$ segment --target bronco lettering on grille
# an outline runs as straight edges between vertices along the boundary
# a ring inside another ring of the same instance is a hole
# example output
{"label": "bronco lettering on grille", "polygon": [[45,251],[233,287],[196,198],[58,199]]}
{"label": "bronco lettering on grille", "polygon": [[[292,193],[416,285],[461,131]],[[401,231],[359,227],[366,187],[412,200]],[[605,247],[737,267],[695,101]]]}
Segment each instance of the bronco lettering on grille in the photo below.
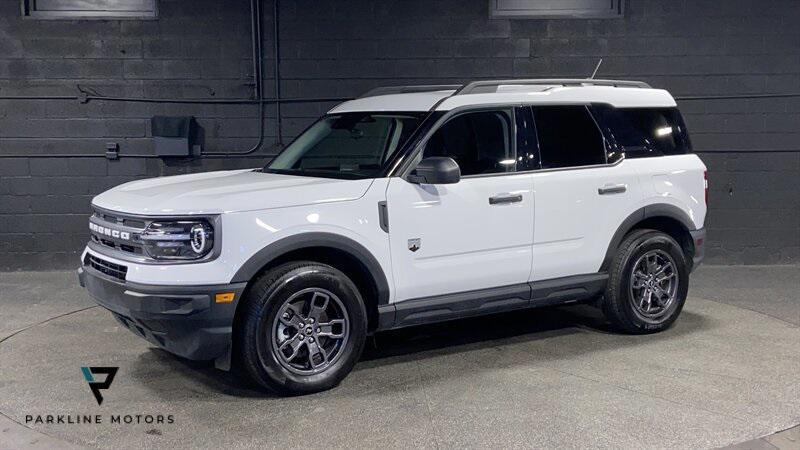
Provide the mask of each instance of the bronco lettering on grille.
{"label": "bronco lettering on grille", "polygon": [[101,226],[90,221],[89,226],[90,230],[98,234],[120,239],[125,240],[130,240],[130,233],[124,231],[116,230],[106,227]]}

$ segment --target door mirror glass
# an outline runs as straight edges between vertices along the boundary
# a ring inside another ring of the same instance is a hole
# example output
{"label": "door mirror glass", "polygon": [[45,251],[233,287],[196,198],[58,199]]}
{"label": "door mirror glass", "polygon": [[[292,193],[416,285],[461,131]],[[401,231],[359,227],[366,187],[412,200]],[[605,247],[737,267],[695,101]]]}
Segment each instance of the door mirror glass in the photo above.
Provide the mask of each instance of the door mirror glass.
{"label": "door mirror glass", "polygon": [[451,157],[429,157],[423,159],[416,167],[407,178],[408,182],[419,184],[453,184],[460,182],[461,172],[459,166]]}

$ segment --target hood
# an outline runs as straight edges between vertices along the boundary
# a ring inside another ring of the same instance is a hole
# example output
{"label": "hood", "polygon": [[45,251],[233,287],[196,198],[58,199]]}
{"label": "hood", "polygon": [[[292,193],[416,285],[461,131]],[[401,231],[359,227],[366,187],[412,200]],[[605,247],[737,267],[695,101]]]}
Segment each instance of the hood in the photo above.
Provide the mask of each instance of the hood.
{"label": "hood", "polygon": [[129,182],[111,189],[95,197],[91,203],[95,206],[113,211],[146,215],[178,215],[211,214],[276,208],[350,200],[354,200],[364,195],[373,180],[345,180],[263,173],[252,169],[221,171],[164,177]]}

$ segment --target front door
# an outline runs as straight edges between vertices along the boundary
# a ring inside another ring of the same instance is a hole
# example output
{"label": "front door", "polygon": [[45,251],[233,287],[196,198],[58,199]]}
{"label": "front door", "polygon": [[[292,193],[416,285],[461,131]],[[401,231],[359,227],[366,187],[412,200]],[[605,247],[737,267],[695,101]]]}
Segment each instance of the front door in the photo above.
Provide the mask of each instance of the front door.
{"label": "front door", "polygon": [[524,283],[528,281],[532,262],[533,215],[532,174],[516,173],[517,160],[512,111],[503,109],[466,112],[452,118],[436,131],[426,143],[421,157],[446,156],[453,158],[460,166],[462,177],[461,182],[444,185],[414,184],[400,178],[393,178],[388,185],[387,194],[391,255],[397,301]]}

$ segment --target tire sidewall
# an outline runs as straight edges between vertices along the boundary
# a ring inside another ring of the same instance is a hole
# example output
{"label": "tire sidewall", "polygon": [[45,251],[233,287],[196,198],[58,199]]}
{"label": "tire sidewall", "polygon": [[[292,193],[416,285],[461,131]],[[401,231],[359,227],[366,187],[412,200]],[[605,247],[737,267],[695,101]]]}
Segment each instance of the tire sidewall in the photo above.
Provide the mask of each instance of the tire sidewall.
{"label": "tire sidewall", "polygon": [[[621,309],[627,320],[642,332],[647,333],[659,331],[669,327],[678,317],[683,307],[688,292],[689,274],[684,253],[678,244],[669,236],[659,233],[651,233],[642,236],[634,241],[631,246],[631,251],[627,253],[617,292],[618,298],[623,299],[625,307]],[[675,262],[677,275],[679,276],[676,299],[670,307],[670,311],[657,322],[647,321],[640,317],[635,311],[629,289],[632,273],[632,266],[641,256],[652,250],[661,250],[669,254]]]}
{"label": "tire sidewall", "polygon": [[[257,371],[256,377],[278,385],[280,390],[289,393],[308,393],[327,389],[336,385],[347,375],[358,360],[363,349],[367,326],[365,309],[358,290],[344,274],[334,268],[319,264],[315,264],[297,268],[286,273],[270,285],[266,294],[257,300],[260,304],[257,317],[249,318],[253,333],[246,345],[259,363],[250,366]],[[315,287],[327,290],[336,295],[342,303],[348,316],[350,334],[335,363],[320,373],[308,375],[297,374],[285,368],[278,360],[272,341],[273,326],[282,305],[293,294],[309,287]]]}

